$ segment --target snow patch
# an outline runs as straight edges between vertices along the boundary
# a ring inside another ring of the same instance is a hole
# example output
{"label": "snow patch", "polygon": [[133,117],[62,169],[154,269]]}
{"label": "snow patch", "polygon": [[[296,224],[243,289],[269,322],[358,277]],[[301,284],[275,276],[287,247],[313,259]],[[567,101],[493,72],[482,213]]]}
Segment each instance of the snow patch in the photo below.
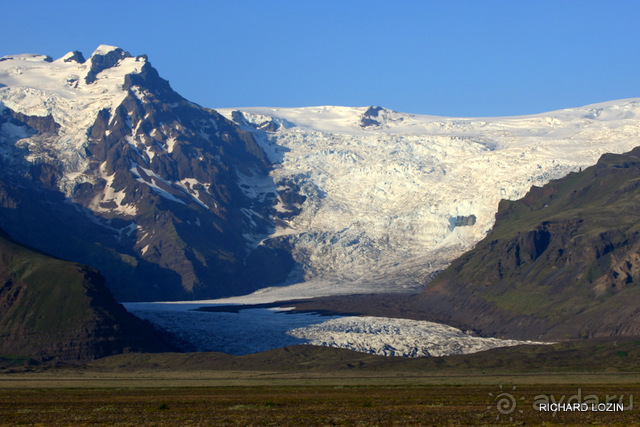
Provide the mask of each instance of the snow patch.
{"label": "snow patch", "polygon": [[[207,209],[211,209],[204,201],[200,190],[198,187],[204,188],[204,191],[208,193],[209,187],[210,189],[210,184],[201,183],[197,180],[193,178],[186,178],[176,183],[176,185],[180,186],[186,194],[190,196],[195,202],[199,204],[203,207]],[[214,207],[217,208],[217,204],[214,203]]]}
{"label": "snow patch", "polygon": [[130,170],[135,177],[137,181],[147,185],[155,192],[162,197],[174,202],[182,204],[186,204],[185,202],[174,196],[171,192],[173,189],[171,183],[160,177],[152,171],[144,168],[135,163],[133,163]]}
{"label": "snow patch", "polygon": [[177,142],[176,138],[175,137],[171,137],[167,139],[166,144],[167,148],[167,152],[172,153]]}
{"label": "snow patch", "polygon": [[118,47],[104,44],[98,46],[94,51],[91,56],[102,55],[106,55],[111,52],[115,50],[120,49]]}

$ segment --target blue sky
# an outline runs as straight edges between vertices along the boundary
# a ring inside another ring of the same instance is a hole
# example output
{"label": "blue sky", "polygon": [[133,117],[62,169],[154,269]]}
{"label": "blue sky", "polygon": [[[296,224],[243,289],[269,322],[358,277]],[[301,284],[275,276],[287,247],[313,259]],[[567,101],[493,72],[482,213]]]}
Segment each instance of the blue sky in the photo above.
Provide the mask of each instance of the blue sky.
{"label": "blue sky", "polygon": [[207,107],[346,105],[351,106],[379,105],[401,112],[450,116],[492,116],[530,114],[610,100],[640,96],[640,1],[541,0],[350,1],[322,0],[212,1],[63,1],[4,0],[2,4],[3,22],[0,28],[0,56],[19,53],[42,53],[57,58],[69,51],[81,50],[87,58],[99,44],[117,45],[135,55],[146,53],[154,66],[184,97]]}

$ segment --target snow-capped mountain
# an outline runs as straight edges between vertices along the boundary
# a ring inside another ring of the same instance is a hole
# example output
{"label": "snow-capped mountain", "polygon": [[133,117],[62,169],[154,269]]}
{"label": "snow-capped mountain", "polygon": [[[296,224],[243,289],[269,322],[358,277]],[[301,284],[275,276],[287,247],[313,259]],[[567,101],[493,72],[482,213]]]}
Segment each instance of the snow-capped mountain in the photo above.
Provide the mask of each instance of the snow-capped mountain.
{"label": "snow-capped mountain", "polygon": [[[268,213],[276,193],[265,193],[262,188],[242,187],[242,179],[269,184],[269,161],[252,137],[214,111],[189,102],[173,91],[143,55],[135,57],[114,46],[101,46],[86,60],[76,51],[55,60],[42,55],[20,55],[0,57],[0,184],[2,224],[14,238],[60,257],[90,264],[102,271],[119,299],[164,299],[206,297],[244,293],[284,280],[293,262],[285,254],[255,244],[272,232],[274,225]],[[264,262],[272,269],[265,275]]]}
{"label": "snow-capped mountain", "polygon": [[424,285],[429,277],[482,238],[491,227],[500,198],[517,199],[531,187],[595,163],[603,152],[626,152],[638,144],[640,100],[625,100],[525,117],[489,118],[449,118],[403,114],[379,107],[252,108],[211,110],[186,101],[163,80],[144,55],[135,57],[114,46],[101,46],[86,59],[77,51],[56,60],[43,55],[28,54],[0,57],[0,223],[15,239],[54,255],[98,267],[119,300],[193,299],[237,295],[274,285],[295,284],[283,292],[298,297],[339,293],[412,290]]}
{"label": "snow-capped mountain", "polygon": [[[491,229],[500,199],[519,199],[534,185],[539,186],[551,180],[593,164],[605,152],[625,152],[640,143],[640,99],[630,99],[529,116],[496,118],[449,118],[405,114],[378,107],[359,108],[337,107],[219,109],[221,113],[254,135],[274,165],[271,175],[281,194],[297,194],[290,205],[278,205],[277,228],[268,240],[289,247],[296,261],[303,265],[308,287],[316,294],[400,290],[422,286],[431,275],[481,239]],[[308,291],[296,287],[299,295],[309,295]]]}

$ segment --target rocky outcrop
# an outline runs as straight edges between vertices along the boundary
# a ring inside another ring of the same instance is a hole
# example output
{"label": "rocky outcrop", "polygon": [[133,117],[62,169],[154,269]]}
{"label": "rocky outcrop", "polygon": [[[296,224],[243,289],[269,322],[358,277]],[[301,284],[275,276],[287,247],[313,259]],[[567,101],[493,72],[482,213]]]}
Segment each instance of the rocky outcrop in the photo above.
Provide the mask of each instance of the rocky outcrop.
{"label": "rocky outcrop", "polygon": [[[129,53],[119,48],[117,48],[103,54],[95,54],[90,57],[90,68],[85,78],[85,82],[88,84],[95,82],[97,75],[101,72],[116,65],[120,60],[127,57],[132,57]],[[82,54],[78,55],[74,55],[78,60],[82,55]]]}
{"label": "rocky outcrop", "polygon": [[64,58],[64,62],[75,62],[81,64],[85,62],[86,60],[81,52],[77,51],[73,51]]}
{"label": "rocky outcrop", "polygon": [[60,124],[56,123],[52,116],[50,115],[42,117],[43,116],[29,116],[7,109],[7,111],[15,120],[17,125],[26,125],[35,130],[41,133],[50,134],[57,134],[60,128]]}
{"label": "rocky outcrop", "polygon": [[503,201],[497,214],[494,229],[473,249],[455,261],[429,285],[419,301],[420,308],[443,322],[479,331],[483,334],[532,339],[588,338],[601,336],[640,335],[640,226],[638,222],[637,208],[640,201],[640,147],[624,155],[604,155],[595,166],[552,182],[541,188],[534,187],[523,199],[515,202]]}
{"label": "rocky outcrop", "polygon": [[380,112],[384,111],[383,107],[375,106],[370,106],[364,113],[360,122],[361,127],[375,126],[379,126],[381,125],[380,121],[379,121],[381,117]]}

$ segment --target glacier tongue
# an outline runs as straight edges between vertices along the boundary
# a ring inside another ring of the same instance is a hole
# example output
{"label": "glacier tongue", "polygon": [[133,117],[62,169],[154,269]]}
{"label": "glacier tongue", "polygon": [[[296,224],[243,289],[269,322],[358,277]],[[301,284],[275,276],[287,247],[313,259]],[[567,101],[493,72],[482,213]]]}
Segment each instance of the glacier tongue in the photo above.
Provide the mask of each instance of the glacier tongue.
{"label": "glacier tongue", "polygon": [[637,145],[640,132],[640,100],[630,99],[529,116],[496,118],[449,118],[403,114],[377,107],[361,108],[335,107],[222,109],[218,111],[254,134],[275,166],[271,175],[281,191],[288,186],[303,196],[296,214],[283,216],[271,238],[283,240],[292,248],[295,259],[303,266],[305,279],[325,288],[324,294],[356,292],[416,290],[431,275],[484,237],[493,224],[499,200],[520,198],[534,185],[540,186],[551,180],[594,164],[602,153],[627,151]]}
{"label": "glacier tongue", "polygon": [[476,337],[450,326],[431,322],[377,317],[365,316],[361,317],[345,317],[328,320],[322,323],[297,328],[287,331],[288,335],[305,340],[308,344],[350,349],[356,351],[386,356],[417,357],[438,357],[456,354],[468,354],[499,347],[513,346],[523,344],[546,344],[539,342],[521,341]]}
{"label": "glacier tongue", "polygon": [[[209,311],[196,309],[209,303],[184,302],[180,303],[127,303],[125,308],[135,314],[178,336],[196,351],[220,351],[236,355],[249,354],[289,345],[306,344],[350,349],[356,351],[387,356],[416,357],[436,357],[457,354],[468,354],[493,348],[526,344],[546,344],[533,342],[478,337],[449,326],[426,321],[377,317],[326,316],[310,313],[305,314],[288,312],[281,308],[261,308],[241,307],[236,313],[232,310]],[[212,306],[220,305],[218,299]]]}

